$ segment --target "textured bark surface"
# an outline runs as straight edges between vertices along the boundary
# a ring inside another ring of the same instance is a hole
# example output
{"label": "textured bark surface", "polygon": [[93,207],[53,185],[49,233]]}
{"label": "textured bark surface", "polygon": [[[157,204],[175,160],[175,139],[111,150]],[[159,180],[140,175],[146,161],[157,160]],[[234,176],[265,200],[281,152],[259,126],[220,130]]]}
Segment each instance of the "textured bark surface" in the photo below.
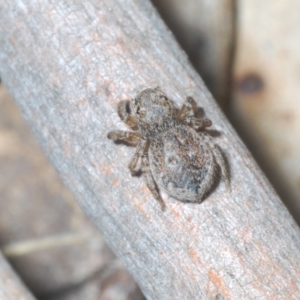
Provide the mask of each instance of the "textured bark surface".
{"label": "textured bark surface", "polygon": [[22,280],[34,295],[40,299],[97,300],[105,298],[110,294],[114,295],[113,299],[120,300],[125,299],[134,293],[137,298],[140,293],[135,282],[109,248],[98,230],[84,214],[68,190],[63,185],[57,173],[45,157],[24,120],[20,112],[2,84],[0,84],[0,246],[2,251]]}
{"label": "textured bark surface", "polygon": [[231,72],[230,68],[231,64],[233,40],[234,36],[234,0],[184,0],[152,0],[152,1],[188,55],[196,69],[198,71],[211,92],[220,105],[224,107],[227,99],[228,101],[228,90],[231,76]]}
{"label": "textured bark surface", "polygon": [[[299,229],[221,112],[195,71],[149,3],[145,1],[107,1],[78,1],[46,3],[42,1],[29,4],[7,1],[1,5],[0,14],[0,71],[1,77],[22,110],[43,148],[82,207],[102,231],[109,245],[123,261],[139,283],[148,299],[298,299],[300,292],[300,233]],[[202,204],[186,204],[166,198],[167,210],[164,214],[141,179],[129,175],[127,164],[135,149],[115,144],[105,138],[111,127],[125,128],[115,110],[119,101],[132,97],[143,87],[160,85],[169,97],[179,106],[186,96],[193,96],[213,123],[213,128],[221,133],[215,140],[225,153],[229,162],[232,181],[232,193],[227,193],[222,182]]]}
{"label": "textured bark surface", "polygon": [[35,299],[23,285],[13,271],[1,253],[0,254],[0,299],[3,300],[33,300]]}
{"label": "textured bark surface", "polygon": [[231,104],[232,114],[232,119],[243,135],[249,146],[273,184],[300,225],[300,145],[299,141],[300,131],[300,93],[299,76],[300,54],[299,50],[300,44],[300,2],[296,0],[274,2],[268,1],[262,2],[258,0],[251,1],[239,0],[237,14],[237,45],[234,73],[235,88],[233,92],[233,100]]}

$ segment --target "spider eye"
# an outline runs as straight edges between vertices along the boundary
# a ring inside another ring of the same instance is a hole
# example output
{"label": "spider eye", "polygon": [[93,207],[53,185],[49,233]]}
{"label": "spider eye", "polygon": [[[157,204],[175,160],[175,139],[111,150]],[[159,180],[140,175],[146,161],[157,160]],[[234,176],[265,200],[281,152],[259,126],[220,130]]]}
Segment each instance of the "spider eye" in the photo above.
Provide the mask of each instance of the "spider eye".
{"label": "spider eye", "polygon": [[163,104],[167,104],[168,102],[168,98],[166,96],[162,95],[160,97],[160,102]]}
{"label": "spider eye", "polygon": [[146,110],[145,109],[141,109],[140,111],[139,109],[139,114],[140,118],[144,118],[146,114]]}
{"label": "spider eye", "polygon": [[138,107],[136,113],[140,118],[141,118],[145,117],[146,113],[146,110],[144,109],[140,109],[140,107]]}

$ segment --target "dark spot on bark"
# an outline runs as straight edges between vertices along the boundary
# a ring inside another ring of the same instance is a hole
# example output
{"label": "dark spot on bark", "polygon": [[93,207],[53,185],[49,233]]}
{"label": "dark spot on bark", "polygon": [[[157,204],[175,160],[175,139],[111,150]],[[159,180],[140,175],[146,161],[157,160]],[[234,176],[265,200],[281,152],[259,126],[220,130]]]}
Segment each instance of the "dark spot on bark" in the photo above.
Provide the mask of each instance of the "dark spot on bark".
{"label": "dark spot on bark", "polygon": [[262,78],[257,74],[253,73],[243,76],[237,83],[237,89],[246,94],[252,94],[257,93],[262,91],[264,87],[264,83]]}
{"label": "dark spot on bark", "polygon": [[224,296],[223,295],[219,293],[220,294],[218,294],[212,298],[210,299],[213,300],[225,300]]}
{"label": "dark spot on bark", "polygon": [[109,88],[107,85],[102,88],[102,89],[106,97],[109,97],[111,93],[110,92]]}

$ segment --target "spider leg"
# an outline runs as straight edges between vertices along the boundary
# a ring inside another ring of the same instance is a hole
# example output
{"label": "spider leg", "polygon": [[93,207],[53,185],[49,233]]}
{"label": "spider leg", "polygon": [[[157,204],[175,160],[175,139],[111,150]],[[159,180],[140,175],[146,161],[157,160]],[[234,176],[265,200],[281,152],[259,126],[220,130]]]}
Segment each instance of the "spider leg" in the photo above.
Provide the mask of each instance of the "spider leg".
{"label": "spider leg", "polygon": [[202,180],[200,188],[198,190],[198,195],[200,203],[203,201],[206,194],[209,190],[211,187],[214,180],[216,165],[216,163],[214,157],[213,152],[211,149],[211,141],[209,137],[205,134],[203,133],[202,132],[201,137],[205,143],[205,145],[204,143],[206,149],[209,153],[209,161],[207,164],[207,172],[205,178]]}
{"label": "spider leg", "polygon": [[137,125],[137,121],[136,117],[131,114],[127,111],[127,108],[130,107],[130,101],[126,100],[127,101],[123,101],[119,102],[118,107],[118,113],[120,118],[125,124],[131,128],[133,128]]}
{"label": "spider leg", "polygon": [[187,118],[190,117],[195,116],[195,111],[196,105],[195,100],[191,97],[187,97],[185,102],[184,102],[182,106],[179,110],[178,112],[178,116],[179,120],[183,121]]}
{"label": "spider leg", "polygon": [[147,154],[146,154],[142,156],[142,166],[143,176],[146,184],[149,189],[154,197],[160,204],[162,211],[165,211],[166,209],[166,208],[165,204],[160,195],[158,191],[150,169],[149,162]]}
{"label": "spider leg", "polygon": [[196,130],[202,130],[206,128],[207,127],[211,126],[212,124],[211,120],[207,119],[208,118],[203,119],[199,119],[195,117],[187,117],[184,123],[189,126]]}
{"label": "spider leg", "polygon": [[214,153],[215,158],[217,163],[220,167],[222,176],[223,181],[224,180],[227,191],[231,192],[230,179],[230,178],[227,165],[226,164],[223,156],[218,146],[214,145],[213,151]]}
{"label": "spider leg", "polygon": [[127,143],[133,145],[137,145],[141,137],[140,133],[136,132],[131,132],[119,130],[114,130],[116,131],[110,131],[107,136],[110,139],[117,141],[117,140],[126,142]]}
{"label": "spider leg", "polygon": [[211,126],[212,123],[211,120],[204,118],[205,119],[200,119],[195,116],[195,110],[197,106],[195,100],[191,97],[187,97],[186,101],[184,103],[178,112],[178,117],[184,124],[189,126],[196,130],[206,129],[204,128]]}
{"label": "spider leg", "polygon": [[134,155],[130,161],[128,166],[132,174],[136,173],[138,171],[137,169],[137,165],[139,160],[142,156],[144,153],[146,149],[148,144],[149,144],[147,139],[141,138],[140,139],[137,145],[136,150]]}

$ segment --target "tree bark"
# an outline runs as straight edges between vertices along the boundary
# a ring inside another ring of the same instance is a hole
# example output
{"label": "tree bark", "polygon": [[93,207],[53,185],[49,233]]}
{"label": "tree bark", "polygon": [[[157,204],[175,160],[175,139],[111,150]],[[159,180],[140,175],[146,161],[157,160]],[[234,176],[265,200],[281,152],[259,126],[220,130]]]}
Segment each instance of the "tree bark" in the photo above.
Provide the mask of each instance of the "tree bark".
{"label": "tree bark", "polygon": [[1,253],[0,254],[0,299],[3,300],[33,300],[35,299],[23,285],[19,279],[15,274]]}
{"label": "tree bark", "polygon": [[27,287],[38,299],[73,300],[91,300],[102,299],[109,293],[114,293],[114,299],[125,299],[134,293],[135,300],[143,299],[135,282],[111,252],[100,233],[85,216],[73,197],[63,185],[56,172],[42,152],[20,112],[2,84],[0,84],[0,245],[2,252]]}
{"label": "tree bark", "polygon": [[[300,293],[300,230],[224,116],[181,50],[150,4],[143,0],[106,0],[100,1],[47,2],[41,1],[26,3],[19,1],[6,1],[0,8],[0,73],[4,83],[9,89],[51,161],[82,207],[102,231],[109,245],[123,261],[139,283],[147,299],[281,299],[297,299]],[[114,144],[105,137],[111,128],[125,129],[116,112],[117,102],[135,96],[143,87],[160,85],[167,95],[179,106],[187,96],[193,96],[213,123],[213,128],[221,134],[215,140],[227,157],[231,171],[232,193],[227,192],[222,182],[202,204],[185,204],[172,199],[166,199],[167,211],[163,213],[140,177],[131,177],[127,165],[134,152],[132,148]]]}

